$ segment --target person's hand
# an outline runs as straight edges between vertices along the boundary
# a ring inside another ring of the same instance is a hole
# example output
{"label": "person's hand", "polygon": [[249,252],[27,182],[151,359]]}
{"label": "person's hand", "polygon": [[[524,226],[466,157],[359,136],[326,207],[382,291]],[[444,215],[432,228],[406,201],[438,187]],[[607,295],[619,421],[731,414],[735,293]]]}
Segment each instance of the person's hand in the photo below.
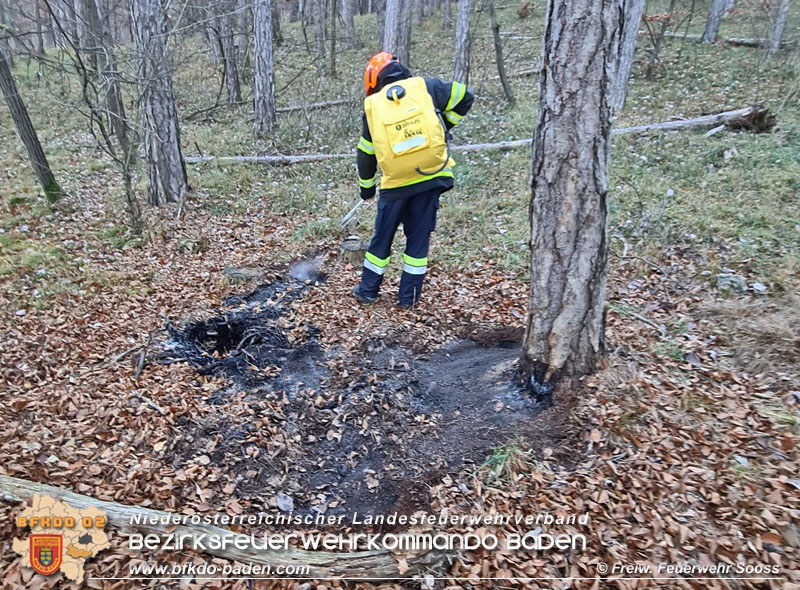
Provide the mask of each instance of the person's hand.
{"label": "person's hand", "polygon": [[372,186],[374,187],[366,188],[360,187],[360,194],[361,198],[365,201],[372,199],[376,194],[376,187]]}

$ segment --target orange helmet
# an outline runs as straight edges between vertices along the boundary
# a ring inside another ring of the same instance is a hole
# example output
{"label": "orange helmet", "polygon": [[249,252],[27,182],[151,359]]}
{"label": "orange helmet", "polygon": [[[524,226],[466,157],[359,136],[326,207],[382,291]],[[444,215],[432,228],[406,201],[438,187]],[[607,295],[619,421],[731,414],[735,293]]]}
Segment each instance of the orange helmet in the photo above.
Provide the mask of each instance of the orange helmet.
{"label": "orange helmet", "polygon": [[383,51],[371,57],[367,65],[364,76],[364,82],[367,96],[371,94],[376,90],[378,82],[378,77],[383,68],[396,61],[391,53]]}

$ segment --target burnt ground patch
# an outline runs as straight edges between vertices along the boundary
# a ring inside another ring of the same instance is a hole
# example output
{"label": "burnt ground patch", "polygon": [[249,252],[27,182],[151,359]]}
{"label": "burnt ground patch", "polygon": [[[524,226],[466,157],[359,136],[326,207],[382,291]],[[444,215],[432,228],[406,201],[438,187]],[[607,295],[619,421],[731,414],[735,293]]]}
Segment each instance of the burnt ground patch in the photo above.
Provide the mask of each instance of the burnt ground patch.
{"label": "burnt ground patch", "polygon": [[[235,495],[266,507],[279,492],[292,498],[296,512],[323,511],[330,514],[351,513],[411,512],[429,506],[428,486],[438,482],[445,473],[455,473],[469,466],[479,467],[497,446],[517,438],[534,447],[559,447],[559,426],[536,418],[551,405],[549,400],[532,399],[517,386],[515,375],[519,345],[512,340],[490,337],[459,341],[425,355],[378,342],[356,359],[343,359],[341,351],[322,349],[313,329],[299,326],[287,318],[288,304],[308,288],[307,282],[289,281],[264,285],[246,297],[231,298],[217,316],[170,329],[170,338],[163,343],[164,354],[196,364],[199,372],[225,377],[229,383],[208,399],[214,410],[177,426],[178,434],[172,445],[175,468],[195,462],[215,464],[235,485]],[[331,379],[329,367],[341,367],[343,363],[354,368],[344,387],[341,379]]]}

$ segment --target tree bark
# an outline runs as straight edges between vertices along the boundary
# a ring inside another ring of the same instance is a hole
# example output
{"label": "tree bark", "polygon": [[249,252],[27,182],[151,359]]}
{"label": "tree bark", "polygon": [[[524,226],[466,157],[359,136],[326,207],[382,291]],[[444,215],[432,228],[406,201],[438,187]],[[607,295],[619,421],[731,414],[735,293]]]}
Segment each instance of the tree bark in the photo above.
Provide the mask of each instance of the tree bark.
{"label": "tree bark", "polygon": [[768,46],[767,53],[769,57],[775,56],[780,48],[786,21],[788,16],[790,0],[780,0],[777,12],[771,29]]}
{"label": "tree bark", "polygon": [[409,0],[386,0],[384,34],[383,38],[382,49],[392,54],[403,64],[408,65],[409,55],[410,53],[402,21],[410,19],[410,15],[406,14],[403,10]]}
{"label": "tree bark", "polygon": [[549,392],[560,378],[574,378],[593,373],[604,351],[604,309],[608,233],[607,174],[611,127],[610,95],[612,80],[607,74],[616,70],[616,54],[620,40],[621,0],[548,0],[540,79],[540,97],[533,143],[530,215],[531,223],[531,288],[521,362],[522,374],[535,393]]}
{"label": "tree bark", "polygon": [[640,24],[645,5],[645,0],[623,0],[623,9],[622,38],[617,69],[614,79],[614,84],[611,97],[612,111],[616,112],[623,109],[626,98],[629,80],[634,57],[636,42]]}
{"label": "tree bark", "polygon": [[254,100],[254,125],[256,134],[263,136],[271,134],[275,127],[276,122],[275,91],[272,38],[272,18],[270,0],[254,0],[253,8],[255,33],[254,68],[253,92]]}
{"label": "tree bark", "polygon": [[491,31],[492,29],[493,42],[498,73],[507,101],[512,104],[515,102],[511,87],[506,73],[502,51],[502,42],[499,25],[497,21],[495,7],[495,0],[488,0],[488,6]]}
{"label": "tree bark", "polygon": [[716,42],[720,26],[721,20],[726,11],[728,0],[712,0],[704,32],[702,38],[702,42],[711,44]]}
{"label": "tree bark", "polygon": [[20,137],[27,150],[32,167],[48,201],[52,203],[62,198],[62,191],[53,174],[45,155],[24,103],[18,92],[16,84],[9,68],[9,61],[4,49],[0,46],[0,88],[3,94]]}
{"label": "tree bark", "polygon": [[444,30],[450,29],[452,25],[451,6],[451,0],[443,0],[443,15],[442,26]]}
{"label": "tree bark", "polygon": [[142,116],[142,138],[149,174],[149,203],[158,206],[181,201],[188,190],[187,176],[180,143],[180,131],[168,62],[166,17],[160,0],[130,0],[131,18],[139,61],[138,82],[140,89]]}
{"label": "tree bark", "polygon": [[470,40],[469,21],[472,4],[471,0],[459,0],[457,16],[454,59],[454,80],[462,83],[467,84],[469,80],[470,58]]}

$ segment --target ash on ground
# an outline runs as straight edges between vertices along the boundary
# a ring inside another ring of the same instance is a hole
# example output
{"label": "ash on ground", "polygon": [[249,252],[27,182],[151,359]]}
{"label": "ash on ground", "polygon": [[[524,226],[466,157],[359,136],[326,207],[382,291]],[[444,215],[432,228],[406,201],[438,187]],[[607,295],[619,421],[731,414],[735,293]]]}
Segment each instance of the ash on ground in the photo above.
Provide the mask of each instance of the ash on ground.
{"label": "ash on ground", "polygon": [[544,446],[558,446],[559,428],[544,427],[534,418],[547,408],[547,403],[532,399],[521,390],[515,379],[519,345],[505,341],[488,347],[471,340],[458,341],[423,357],[396,346],[380,345],[359,359],[350,375],[356,375],[345,388],[332,385],[328,368],[344,362],[338,350],[323,350],[313,328],[303,328],[287,320],[289,305],[309,288],[309,283],[289,279],[265,285],[246,296],[230,298],[216,317],[170,329],[170,337],[162,346],[173,362],[179,359],[196,365],[200,373],[225,377],[229,383],[207,399],[214,411],[177,425],[178,434],[172,445],[176,469],[205,455],[236,484],[234,495],[264,506],[280,493],[291,497],[296,512],[322,511],[328,514],[410,512],[429,507],[428,487],[467,465],[480,466],[496,447],[515,439]]}

